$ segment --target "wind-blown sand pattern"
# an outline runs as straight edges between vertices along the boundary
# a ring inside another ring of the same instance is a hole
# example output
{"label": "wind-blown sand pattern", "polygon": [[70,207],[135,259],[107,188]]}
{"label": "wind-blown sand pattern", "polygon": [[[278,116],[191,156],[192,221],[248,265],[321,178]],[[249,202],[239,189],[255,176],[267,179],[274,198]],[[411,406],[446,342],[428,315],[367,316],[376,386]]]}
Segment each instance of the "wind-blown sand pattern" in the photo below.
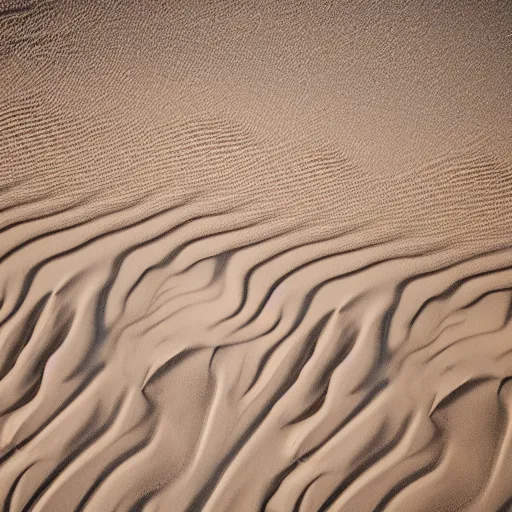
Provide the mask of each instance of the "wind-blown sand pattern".
{"label": "wind-blown sand pattern", "polygon": [[4,512],[132,511],[157,512],[325,512],[508,512],[512,507],[512,4],[507,1],[470,2],[372,1],[130,1],[0,0],[0,501]]}

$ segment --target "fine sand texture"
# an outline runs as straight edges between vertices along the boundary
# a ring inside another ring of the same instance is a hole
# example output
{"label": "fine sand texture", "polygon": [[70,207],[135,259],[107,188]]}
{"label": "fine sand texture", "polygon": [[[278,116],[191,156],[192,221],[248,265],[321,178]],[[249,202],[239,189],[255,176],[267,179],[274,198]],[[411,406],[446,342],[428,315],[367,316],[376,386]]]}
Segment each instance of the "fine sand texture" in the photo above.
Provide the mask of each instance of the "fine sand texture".
{"label": "fine sand texture", "polygon": [[445,0],[0,0],[0,510],[8,512],[504,512],[512,511],[512,3],[508,0]]}

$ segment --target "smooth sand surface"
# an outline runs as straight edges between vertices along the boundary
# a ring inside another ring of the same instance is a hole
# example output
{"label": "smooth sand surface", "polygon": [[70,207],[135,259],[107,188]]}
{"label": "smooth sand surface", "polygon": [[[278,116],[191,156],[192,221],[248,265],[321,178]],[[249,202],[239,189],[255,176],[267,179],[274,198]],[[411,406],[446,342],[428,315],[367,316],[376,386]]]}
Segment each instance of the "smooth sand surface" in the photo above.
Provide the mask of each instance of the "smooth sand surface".
{"label": "smooth sand surface", "polygon": [[0,0],[0,502],[4,512],[325,512],[506,512],[512,509],[512,118],[512,4],[508,1],[447,1],[133,0]]}

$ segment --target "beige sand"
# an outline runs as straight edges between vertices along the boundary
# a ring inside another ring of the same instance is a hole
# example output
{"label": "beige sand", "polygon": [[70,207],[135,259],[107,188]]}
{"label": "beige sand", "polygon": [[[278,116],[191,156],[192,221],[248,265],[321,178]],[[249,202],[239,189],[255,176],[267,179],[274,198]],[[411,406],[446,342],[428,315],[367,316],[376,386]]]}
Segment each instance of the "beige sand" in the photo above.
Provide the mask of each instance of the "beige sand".
{"label": "beige sand", "polygon": [[512,421],[512,203],[512,5],[508,2],[218,0],[127,1],[0,0],[0,500],[4,511],[285,512],[341,511],[346,512],[505,512],[512,509]]}

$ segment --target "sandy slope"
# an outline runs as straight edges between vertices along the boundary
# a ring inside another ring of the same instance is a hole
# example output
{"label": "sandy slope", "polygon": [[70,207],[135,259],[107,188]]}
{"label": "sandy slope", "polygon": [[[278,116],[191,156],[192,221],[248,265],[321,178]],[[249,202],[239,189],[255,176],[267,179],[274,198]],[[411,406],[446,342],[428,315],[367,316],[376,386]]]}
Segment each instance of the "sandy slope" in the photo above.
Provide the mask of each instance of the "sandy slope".
{"label": "sandy slope", "polygon": [[0,9],[0,500],[5,511],[286,512],[344,511],[505,512],[512,506],[511,452],[512,296],[512,13],[510,2],[332,1],[178,1],[130,2],[1,0]]}

